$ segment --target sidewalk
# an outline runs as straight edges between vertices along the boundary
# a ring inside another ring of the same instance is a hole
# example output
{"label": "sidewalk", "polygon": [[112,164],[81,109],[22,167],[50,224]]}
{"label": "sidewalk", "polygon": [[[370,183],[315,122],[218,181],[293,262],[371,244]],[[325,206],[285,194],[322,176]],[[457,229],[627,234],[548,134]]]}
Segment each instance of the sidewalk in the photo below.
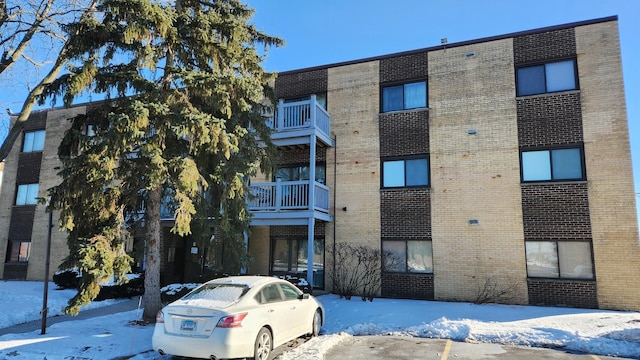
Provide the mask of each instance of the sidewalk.
{"label": "sidewalk", "polygon": [[[81,310],[78,316],[64,315],[59,315],[47,318],[47,326],[58,323],[67,321],[82,320],[117,313],[135,310],[139,308],[140,304],[140,316],[142,316],[143,306],[139,297],[128,299],[110,305],[87,310]],[[13,334],[31,332],[36,330],[40,331],[42,327],[42,320],[36,320],[30,322],[19,324],[4,328],[0,328],[0,336],[7,334]]]}

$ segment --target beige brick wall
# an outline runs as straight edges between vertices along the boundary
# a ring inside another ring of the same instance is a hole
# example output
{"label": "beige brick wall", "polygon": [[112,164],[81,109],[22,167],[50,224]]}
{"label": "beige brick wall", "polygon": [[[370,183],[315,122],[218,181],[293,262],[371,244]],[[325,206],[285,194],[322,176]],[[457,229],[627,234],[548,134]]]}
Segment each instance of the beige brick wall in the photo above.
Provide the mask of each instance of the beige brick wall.
{"label": "beige brick wall", "polygon": [[[334,242],[334,229],[337,242],[348,242],[352,244],[366,245],[376,249],[380,249],[380,171],[378,118],[379,88],[379,62],[374,61],[365,63],[343,66],[329,69],[327,103],[331,118],[331,127],[332,137],[336,135],[336,148],[327,150],[327,184],[331,190],[336,192],[337,203],[333,203],[333,192],[330,199],[331,206],[336,208],[334,222],[327,224],[325,248],[326,257],[325,266],[325,273],[330,275],[333,264],[331,256]],[[330,276],[326,276],[326,289],[330,290],[332,286]],[[337,157],[336,173],[338,187],[334,182],[334,163]],[[342,211],[343,206],[348,211]]]}
{"label": "beige brick wall", "polygon": [[[19,154],[22,146],[22,137],[19,137],[14,144],[4,163],[5,165],[2,178],[2,192],[0,192],[0,263],[4,264],[6,257],[7,246],[11,212],[15,201],[16,181],[16,177]],[[4,266],[0,266],[0,278],[3,278],[4,274]]]}
{"label": "beige brick wall", "polygon": [[581,92],[585,156],[588,183],[590,211],[599,307],[606,308],[640,310],[640,246],[638,232],[627,120],[617,22],[605,22],[576,28],[576,42],[578,57],[578,69]]}
{"label": "beige brick wall", "polygon": [[[58,147],[66,131],[70,126],[69,118],[85,112],[87,107],[80,106],[72,108],[48,111],[47,115],[45,145],[42,158],[39,187],[39,197],[47,197],[47,190],[60,183],[61,178],[57,174],[56,167],[63,167],[57,156]],[[32,250],[28,267],[27,280],[42,280],[44,276],[45,266],[48,217],[44,205],[38,205],[35,212],[32,236]],[[68,254],[68,249],[66,239],[68,233],[59,231],[59,212],[55,211],[52,217],[53,222],[50,258],[50,278]]]}
{"label": "beige brick wall", "polygon": [[[504,284],[517,284],[520,290],[514,293],[513,303],[527,303],[525,256],[522,219],[514,72],[512,40],[508,39],[429,52],[429,87],[432,208],[432,223],[434,262],[434,291],[436,300],[474,301],[478,291],[488,279]],[[479,220],[479,225],[468,225],[471,219]],[[476,135],[466,134],[471,129],[478,131]]]}
{"label": "beige brick wall", "polygon": [[2,182],[4,167],[4,161],[0,161],[0,195],[2,192]]}
{"label": "beige brick wall", "polygon": [[252,256],[254,260],[250,265],[248,269],[248,274],[255,274],[268,275],[270,267],[269,263],[270,259],[270,227],[266,226],[252,226],[249,241],[249,246],[248,250],[250,255]]}

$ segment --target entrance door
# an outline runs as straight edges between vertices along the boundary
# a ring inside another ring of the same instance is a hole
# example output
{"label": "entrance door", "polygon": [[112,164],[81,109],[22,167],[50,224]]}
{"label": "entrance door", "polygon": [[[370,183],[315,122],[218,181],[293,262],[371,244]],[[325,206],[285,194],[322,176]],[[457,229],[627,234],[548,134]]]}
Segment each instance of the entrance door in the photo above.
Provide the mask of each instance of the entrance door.
{"label": "entrance door", "polygon": [[[297,275],[306,278],[307,265],[308,263],[307,239],[300,239],[278,238],[272,241],[272,256],[271,270],[274,275],[284,275],[288,274]],[[313,287],[321,289],[324,288],[324,239],[314,239],[313,278]]]}

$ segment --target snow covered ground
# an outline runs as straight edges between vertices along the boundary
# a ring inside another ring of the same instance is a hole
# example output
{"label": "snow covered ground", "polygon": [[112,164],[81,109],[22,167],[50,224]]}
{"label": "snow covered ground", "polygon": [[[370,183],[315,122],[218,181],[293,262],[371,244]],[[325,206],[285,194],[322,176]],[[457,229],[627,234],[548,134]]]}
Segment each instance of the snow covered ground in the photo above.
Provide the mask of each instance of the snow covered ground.
{"label": "snow covered ground", "polygon": [[[320,337],[311,340],[279,356],[277,360],[310,359],[321,359],[327,351],[351,336],[364,335],[392,335],[437,338],[448,338],[458,341],[486,342],[530,346],[550,346],[602,355],[609,355],[640,359],[640,313],[562,308],[523,306],[485,305],[407,300],[376,299],[372,302],[363,302],[358,297],[348,301],[332,295],[319,296],[327,312],[327,321]],[[134,360],[157,359],[169,360],[170,356],[161,356],[151,351],[152,326],[136,326],[133,321],[141,319],[142,309],[85,320],[73,320],[50,325],[45,335],[40,335],[40,329],[29,333],[0,335],[0,359],[22,360],[35,358],[52,360],[65,359],[108,359],[135,354]],[[43,285],[39,282],[0,281],[0,328],[27,321],[40,319]],[[50,283],[49,298],[49,315],[59,314],[74,290],[55,290],[55,285]],[[92,303],[91,307],[113,304],[112,301]]]}

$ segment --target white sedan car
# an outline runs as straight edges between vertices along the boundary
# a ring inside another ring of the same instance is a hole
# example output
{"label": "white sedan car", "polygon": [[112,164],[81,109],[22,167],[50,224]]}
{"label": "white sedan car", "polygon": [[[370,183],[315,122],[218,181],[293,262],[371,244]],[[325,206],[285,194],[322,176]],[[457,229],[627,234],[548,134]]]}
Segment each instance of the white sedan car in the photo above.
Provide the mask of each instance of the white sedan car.
{"label": "white sedan car", "polygon": [[152,340],[152,348],[162,354],[168,354],[187,357],[214,359],[247,358],[267,360],[272,349],[303,335],[317,336],[323,323],[325,314],[322,304],[309,294],[304,294],[297,288],[287,281],[272,277],[254,276],[239,276],[216,279],[203,284],[176,301],[163,308],[158,314]]}

